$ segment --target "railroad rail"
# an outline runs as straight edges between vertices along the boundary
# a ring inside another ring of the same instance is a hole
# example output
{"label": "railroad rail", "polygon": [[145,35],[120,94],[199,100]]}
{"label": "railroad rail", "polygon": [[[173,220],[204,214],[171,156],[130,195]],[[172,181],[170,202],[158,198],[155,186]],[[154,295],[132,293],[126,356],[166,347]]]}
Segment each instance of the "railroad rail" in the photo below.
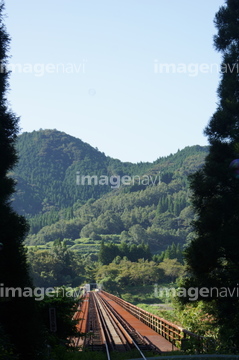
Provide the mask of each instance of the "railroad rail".
{"label": "railroad rail", "polygon": [[[75,342],[75,346],[80,346],[93,351],[102,351],[106,352],[107,360],[110,360],[110,355],[111,351],[116,351],[121,352],[136,348],[139,353],[139,357],[145,360],[147,360],[143,353],[144,350],[154,349],[153,345],[151,344],[133,329],[126,325],[125,321],[120,316],[114,309],[110,307],[109,303],[96,292],[90,292],[82,303],[79,311],[75,314],[74,319],[79,321],[76,329],[80,332],[79,340]],[[81,337],[83,330],[88,334]]]}
{"label": "railroad rail", "polygon": [[109,301],[108,301],[98,293],[97,296],[100,301],[103,302],[105,307],[107,308],[115,322],[127,340],[128,344],[126,350],[136,348],[140,353],[143,358],[144,358],[143,351],[148,350],[152,350],[156,352],[160,352],[160,350],[156,347],[147,339],[143,336],[124,319],[111,305]]}
{"label": "railroad rail", "polygon": [[207,343],[206,339],[195,334],[179,326],[139,308],[116,296],[103,291],[93,291],[86,294],[80,306],[73,319],[78,320],[77,329],[79,333],[79,337],[74,339],[74,346],[85,348],[95,351],[105,351],[109,360],[111,351],[125,351],[136,348],[143,359],[146,359],[143,352],[146,350],[152,350],[159,353],[175,350],[185,350],[193,345],[200,352],[206,350]]}
{"label": "railroad rail", "polygon": [[195,334],[179,326],[156,315],[150,313],[116,296],[106,292],[102,290],[101,293],[106,295],[106,296],[114,301],[149,327],[162,336],[174,346],[181,350],[185,350],[188,346],[188,344],[192,343],[196,344],[199,351],[203,351],[207,349],[208,339],[201,336]]}

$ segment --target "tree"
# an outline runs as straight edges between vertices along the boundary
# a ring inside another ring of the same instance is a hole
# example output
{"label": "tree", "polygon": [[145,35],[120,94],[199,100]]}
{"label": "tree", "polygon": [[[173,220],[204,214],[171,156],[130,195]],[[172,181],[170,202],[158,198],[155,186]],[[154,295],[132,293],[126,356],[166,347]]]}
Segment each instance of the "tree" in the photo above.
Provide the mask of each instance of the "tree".
{"label": "tree", "polygon": [[133,243],[139,244],[144,243],[144,242],[146,239],[146,232],[142,226],[138,224],[131,226],[129,230],[129,235],[132,239],[135,242]]}
{"label": "tree", "polygon": [[[238,286],[239,270],[239,244],[238,240],[239,226],[239,181],[238,177],[239,139],[239,67],[238,63],[239,57],[239,4],[237,0],[227,0],[225,5],[219,8],[214,21],[218,32],[214,39],[215,48],[222,53],[223,57],[221,69],[221,80],[218,90],[219,102],[218,107],[205,130],[210,144],[209,153],[202,168],[190,177],[190,185],[193,193],[192,200],[197,219],[193,222],[196,235],[187,248],[185,255],[190,276],[185,282],[186,287],[194,286],[211,288],[215,287],[220,288],[227,287],[233,290]],[[201,300],[207,300],[214,304],[213,313],[220,328],[220,336],[221,342],[239,349],[239,330],[238,326],[239,316],[239,303],[236,293],[232,296],[218,296],[216,291],[213,296],[205,297]]]}
{"label": "tree", "polygon": [[163,270],[166,277],[168,277],[173,283],[176,279],[176,278],[182,275],[184,270],[184,266],[177,261],[177,259],[173,259],[165,258],[158,266],[159,268]]}
{"label": "tree", "polygon": [[[77,309],[79,301],[75,299],[71,290],[65,287],[56,288],[56,291],[49,296],[45,296],[44,301],[41,302],[39,307],[42,319],[44,323],[48,338],[48,344],[52,347],[54,353],[54,348],[60,345],[64,345],[65,347],[69,347],[72,343],[72,337],[77,337],[77,331],[76,326],[77,322],[76,320],[72,321],[73,316]],[[56,323],[56,331],[52,333],[50,329],[49,316],[49,311],[50,307],[55,309]]]}
{"label": "tree", "polygon": [[[17,161],[17,154],[14,146],[17,134],[19,130],[17,117],[8,106],[6,95],[9,85],[9,73],[7,69],[8,58],[7,53],[9,47],[10,39],[6,31],[3,21],[4,2],[0,1],[0,62],[1,66],[0,77],[0,152],[1,156],[0,165],[0,222],[1,226],[0,239],[1,244],[0,259],[0,277],[1,289],[9,287],[18,288],[31,287],[31,282],[28,273],[28,269],[26,263],[26,256],[23,244],[24,237],[28,228],[25,219],[13,211],[10,201],[13,193],[15,184],[13,179],[9,176],[9,172],[13,169]],[[37,329],[39,328],[35,303],[34,298],[7,297],[1,294],[0,303],[0,326],[12,344],[15,351],[20,357],[20,359],[31,359],[36,358],[36,351],[40,351],[37,342],[42,340]]]}

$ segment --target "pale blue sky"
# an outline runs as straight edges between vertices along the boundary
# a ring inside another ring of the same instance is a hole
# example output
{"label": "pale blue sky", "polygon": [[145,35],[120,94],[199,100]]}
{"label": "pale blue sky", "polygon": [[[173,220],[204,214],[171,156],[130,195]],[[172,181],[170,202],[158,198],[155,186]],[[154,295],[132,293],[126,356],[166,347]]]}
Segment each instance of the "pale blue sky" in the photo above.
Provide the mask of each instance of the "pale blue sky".
{"label": "pale blue sky", "polygon": [[[112,157],[131,162],[153,161],[162,156],[166,156],[189,145],[207,145],[207,140],[202,132],[216,108],[217,97],[216,92],[220,80],[219,67],[222,57],[213,49],[213,36],[216,32],[213,22],[214,17],[220,6],[224,4],[224,0],[94,0],[5,0],[7,17],[5,22],[9,33],[12,38],[10,63],[18,66],[14,68],[10,80],[11,90],[8,97],[14,112],[21,117],[20,125],[23,131],[32,131],[40,128],[57,129],[79,138]],[[173,64],[168,73],[160,68],[161,63]]]}

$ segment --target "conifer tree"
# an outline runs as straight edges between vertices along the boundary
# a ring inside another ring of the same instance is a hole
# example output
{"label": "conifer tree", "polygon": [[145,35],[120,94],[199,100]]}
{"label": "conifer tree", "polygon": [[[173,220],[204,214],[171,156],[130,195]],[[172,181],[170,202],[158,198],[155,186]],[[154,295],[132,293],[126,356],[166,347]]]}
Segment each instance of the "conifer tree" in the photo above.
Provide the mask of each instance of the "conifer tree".
{"label": "conifer tree", "polygon": [[18,296],[19,292],[12,292],[6,293],[6,288],[21,289],[32,286],[28,273],[25,250],[23,244],[24,237],[28,228],[25,219],[14,212],[11,206],[11,197],[14,192],[14,181],[9,175],[9,173],[17,163],[17,154],[14,146],[19,129],[18,124],[18,118],[9,107],[6,97],[6,93],[9,88],[9,73],[7,69],[8,57],[8,52],[10,40],[3,21],[4,15],[4,2],[0,1],[0,6],[0,101],[0,198],[0,284],[1,288],[0,295],[0,325],[1,329],[13,346],[15,353],[19,355],[22,360],[37,358],[35,351],[37,348],[36,342],[37,338],[37,327],[36,306],[34,298],[25,298]]}
{"label": "conifer tree", "polygon": [[[239,0],[227,0],[217,13],[214,21],[218,32],[214,39],[215,49],[222,53],[221,78],[218,90],[219,103],[217,109],[205,130],[210,144],[208,156],[202,169],[191,176],[191,189],[193,193],[192,200],[197,217],[194,223],[195,237],[186,250],[186,260],[188,265],[190,277],[185,282],[186,286],[206,287],[210,289],[214,287],[218,288],[219,292],[215,290],[211,296],[200,298],[213,304],[213,314],[216,319],[220,329],[221,340],[235,349],[239,349],[239,300],[238,296],[239,268],[239,162],[239,23]],[[225,287],[236,291],[227,294],[220,292]]]}

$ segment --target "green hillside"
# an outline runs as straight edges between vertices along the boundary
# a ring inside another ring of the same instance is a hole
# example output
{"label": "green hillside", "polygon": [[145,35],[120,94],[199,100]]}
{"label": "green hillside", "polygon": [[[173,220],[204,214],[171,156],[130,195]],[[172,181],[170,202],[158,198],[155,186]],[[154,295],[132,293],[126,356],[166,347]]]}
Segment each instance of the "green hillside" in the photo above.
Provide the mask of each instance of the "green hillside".
{"label": "green hillside", "polygon": [[118,160],[107,157],[101,152],[80,140],[56,130],[41,130],[30,133],[24,133],[18,137],[17,148],[19,156],[19,162],[17,167],[13,173],[18,182],[18,191],[14,199],[14,207],[20,213],[30,217],[34,215],[52,210],[58,211],[64,207],[71,206],[77,201],[83,204],[90,198],[98,198],[111,190],[109,186],[76,186],[76,173],[78,172],[83,175],[96,175],[99,177],[103,175],[111,176],[116,174],[121,175],[134,173],[136,169],[141,174],[151,164],[139,164],[123,163]]}
{"label": "green hillside", "polygon": [[[17,191],[13,200],[13,205],[16,210],[27,217],[31,226],[26,242],[29,245],[42,245],[57,240],[68,239],[68,243],[72,245],[73,249],[87,253],[97,253],[102,238],[106,241],[126,242],[134,244],[148,243],[152,252],[158,253],[174,242],[184,244],[191,231],[190,222],[193,217],[190,204],[187,176],[201,166],[207,153],[207,148],[198,146],[187,147],[173,155],[161,158],[152,163],[125,163],[107,156],[101,152],[80,140],[56,130],[41,130],[20,135],[18,139],[17,148],[19,156],[19,164],[12,175],[17,179]],[[89,186],[87,178],[82,182],[82,175],[91,177]]]}

